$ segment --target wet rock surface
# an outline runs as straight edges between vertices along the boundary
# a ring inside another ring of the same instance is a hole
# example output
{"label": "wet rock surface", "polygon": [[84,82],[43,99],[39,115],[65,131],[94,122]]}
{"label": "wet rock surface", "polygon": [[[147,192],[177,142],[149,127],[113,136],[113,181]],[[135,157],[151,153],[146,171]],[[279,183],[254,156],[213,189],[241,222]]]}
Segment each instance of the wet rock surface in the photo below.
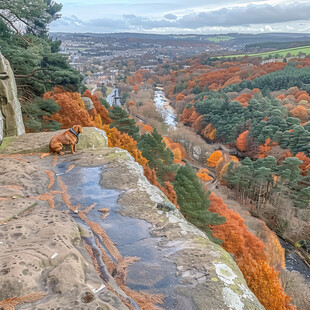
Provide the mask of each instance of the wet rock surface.
{"label": "wet rock surface", "polygon": [[[4,169],[4,178],[0,177],[0,300],[15,297],[21,297],[34,292],[45,292],[45,297],[33,303],[19,304],[15,309],[139,309],[134,299],[132,291],[164,295],[163,309],[189,310],[194,309],[264,309],[248,288],[240,271],[229,254],[209,240],[206,235],[185,220],[178,210],[169,207],[169,202],[163,193],[147,181],[141,168],[126,151],[99,146],[99,142],[93,149],[83,149],[73,155],[68,153],[56,160],[52,155],[40,160],[39,155],[20,155],[16,157],[0,157],[0,164]],[[36,136],[26,135],[22,143],[29,144]],[[102,132],[92,131],[94,139],[100,141]],[[35,140],[39,140],[44,136],[39,133]],[[125,279],[125,286],[119,279]],[[30,147],[26,153],[32,153]]]}

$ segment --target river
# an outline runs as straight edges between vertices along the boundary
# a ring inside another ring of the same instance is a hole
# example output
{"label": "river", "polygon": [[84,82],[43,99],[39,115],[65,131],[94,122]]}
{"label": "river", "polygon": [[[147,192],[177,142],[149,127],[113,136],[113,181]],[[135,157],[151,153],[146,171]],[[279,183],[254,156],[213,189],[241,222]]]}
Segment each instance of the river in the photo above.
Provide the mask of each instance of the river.
{"label": "river", "polygon": [[121,102],[120,99],[121,99],[119,95],[119,91],[118,88],[114,88],[111,93],[107,96],[107,99],[106,99],[110,106],[117,105],[117,106],[121,106]]}
{"label": "river", "polygon": [[[310,269],[296,252],[293,246],[284,241],[283,239],[279,238],[280,243],[285,250],[286,269],[290,271],[297,271],[305,276],[308,281],[310,281]],[[158,112],[160,113],[164,120],[164,122],[174,130],[176,129],[177,121],[177,116],[173,108],[169,105],[169,101],[166,97],[163,90],[160,88],[156,88],[154,96],[155,105]]]}
{"label": "river", "polygon": [[154,96],[154,100],[157,111],[158,111],[164,120],[164,123],[171,127],[171,128],[175,129],[177,124],[177,115],[176,115],[174,110],[169,104],[169,100],[166,98],[163,90],[159,88],[156,88]]}

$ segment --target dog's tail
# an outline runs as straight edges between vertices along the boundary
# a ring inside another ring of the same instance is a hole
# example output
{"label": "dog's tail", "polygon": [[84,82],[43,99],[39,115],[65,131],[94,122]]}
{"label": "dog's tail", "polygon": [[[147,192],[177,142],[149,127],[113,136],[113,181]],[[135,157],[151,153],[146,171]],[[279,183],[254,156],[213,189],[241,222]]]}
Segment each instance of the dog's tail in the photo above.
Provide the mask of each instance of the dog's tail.
{"label": "dog's tail", "polygon": [[52,151],[50,144],[49,146],[49,153],[42,153],[40,157],[42,159],[45,157],[53,154],[53,149]]}
{"label": "dog's tail", "polygon": [[40,157],[42,159],[45,157],[53,154],[54,153],[50,152],[48,153],[42,153]]}

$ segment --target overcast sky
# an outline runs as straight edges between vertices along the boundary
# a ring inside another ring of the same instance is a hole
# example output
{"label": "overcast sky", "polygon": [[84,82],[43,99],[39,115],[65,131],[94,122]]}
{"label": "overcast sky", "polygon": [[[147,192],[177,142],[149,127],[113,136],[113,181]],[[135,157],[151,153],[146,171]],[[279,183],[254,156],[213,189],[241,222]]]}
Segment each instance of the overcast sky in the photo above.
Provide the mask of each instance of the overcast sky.
{"label": "overcast sky", "polygon": [[184,33],[207,34],[237,32],[250,32],[254,33],[265,32],[305,32],[310,33],[310,0],[268,0],[270,1],[260,0],[250,2],[246,0],[150,0],[145,4],[146,0],[55,0],[63,4],[62,18],[52,23],[50,31],[73,32],[95,32],[99,33],[116,32],[134,32],[168,34],[173,33]]}

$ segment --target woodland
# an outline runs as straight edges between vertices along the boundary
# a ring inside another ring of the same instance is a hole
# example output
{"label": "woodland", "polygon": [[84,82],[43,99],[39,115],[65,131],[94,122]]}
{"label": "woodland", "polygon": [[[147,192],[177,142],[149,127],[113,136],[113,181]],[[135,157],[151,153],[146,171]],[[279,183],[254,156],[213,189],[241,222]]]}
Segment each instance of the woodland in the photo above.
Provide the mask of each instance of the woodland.
{"label": "woodland", "polygon": [[[149,182],[163,191],[168,198],[183,214],[185,218],[206,233],[211,240],[220,245],[233,256],[244,276],[249,287],[267,310],[304,309],[309,302],[309,294],[300,294],[310,288],[300,279],[293,278],[294,288],[288,286],[288,276],[283,269],[283,263],[272,259],[263,242],[248,230],[242,217],[227,206],[222,200],[209,190],[208,185],[213,179],[210,172],[235,195],[235,199],[242,202],[257,214],[267,218],[277,231],[305,250],[309,250],[310,218],[310,62],[309,58],[293,59],[288,62],[277,62],[264,64],[257,58],[229,62],[225,59],[213,60],[205,55],[160,64],[152,71],[138,69],[117,84],[123,96],[123,107],[109,106],[100,92],[92,93],[82,85],[82,76],[69,66],[66,56],[59,53],[61,42],[51,40],[48,34],[48,25],[58,17],[62,6],[50,0],[16,1],[14,8],[9,0],[0,2],[0,38],[1,52],[10,62],[15,74],[27,132],[50,131],[69,128],[77,124],[88,127],[96,127],[105,131],[109,139],[109,147],[119,147],[128,151],[142,167]],[[162,85],[167,97],[179,115],[179,122],[190,128],[193,135],[189,140],[203,139],[204,143],[221,143],[235,152],[233,156],[217,150],[207,158],[204,168],[197,171],[184,161],[189,158],[187,145],[173,139],[173,134],[166,134],[167,130],[162,125],[162,118],[156,111],[153,100],[154,90],[157,85]],[[83,97],[90,98],[95,106],[88,111],[85,107]],[[138,114],[148,119],[147,125],[134,117]],[[23,25],[22,30],[16,29],[14,22],[17,18]],[[273,248],[281,247],[276,238]]]}

